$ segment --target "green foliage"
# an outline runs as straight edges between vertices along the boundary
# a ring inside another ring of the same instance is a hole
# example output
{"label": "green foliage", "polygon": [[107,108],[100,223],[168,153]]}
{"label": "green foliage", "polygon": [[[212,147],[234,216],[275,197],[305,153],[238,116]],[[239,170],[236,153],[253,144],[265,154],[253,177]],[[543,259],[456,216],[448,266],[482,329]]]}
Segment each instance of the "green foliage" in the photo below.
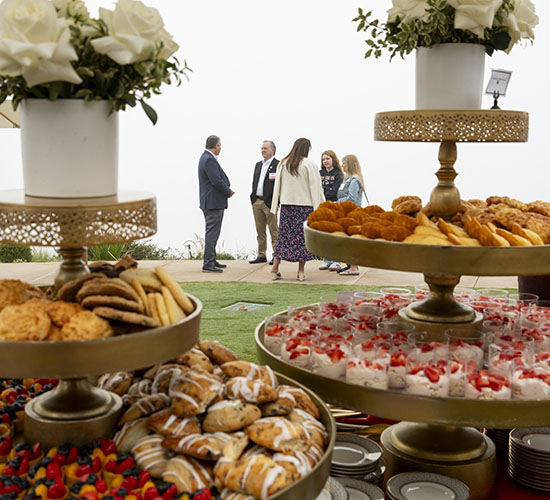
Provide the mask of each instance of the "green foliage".
{"label": "green foliage", "polygon": [[0,262],[4,263],[25,262],[32,262],[32,251],[30,247],[24,246],[19,246],[3,244],[0,244]]}
{"label": "green foliage", "polygon": [[398,53],[402,58],[418,47],[430,47],[443,43],[470,43],[484,45],[487,54],[491,55],[496,50],[504,50],[508,48],[511,39],[503,23],[506,16],[513,8],[513,0],[504,0],[495,15],[493,26],[484,30],[484,40],[469,31],[454,28],[455,9],[444,0],[427,0],[429,16],[427,22],[416,19],[404,23],[398,17],[392,22],[382,23],[377,19],[372,19],[372,11],[365,12],[359,7],[358,14],[352,21],[357,23],[357,31],[367,32],[369,37],[366,41],[368,48],[365,54],[365,59],[372,56],[380,58],[384,50],[389,52],[391,61]]}
{"label": "green foliage", "polygon": [[126,253],[127,253],[137,260],[172,260],[174,257],[170,248],[165,249],[161,248],[154,244],[149,239],[144,241],[135,241],[127,243]]}
{"label": "green foliage", "polygon": [[42,247],[32,247],[32,262],[60,262],[62,259],[60,255],[56,252],[51,249]]}
{"label": "green foliage", "polygon": [[188,78],[186,72],[192,71],[184,60],[183,66],[173,57],[174,62],[157,58],[163,47],[161,43],[150,59],[134,64],[120,65],[108,56],[96,52],[89,41],[108,34],[106,25],[100,19],[91,19],[70,25],[71,42],[78,56],[78,60],[72,63],[74,68],[83,81],[79,84],[59,81],[28,87],[23,77],[0,75],[0,104],[12,96],[14,110],[25,98],[39,98],[53,101],[57,99],[82,99],[89,101],[105,99],[109,101],[112,112],[123,110],[128,106],[133,107],[139,102],[153,124],[157,121],[157,112],[143,100],[160,93],[160,88],[163,84],[180,83],[182,75]]}
{"label": "green foliage", "polygon": [[88,253],[88,260],[91,261],[103,260],[108,261],[115,261],[119,260],[122,256],[126,254],[127,243],[119,243],[117,244],[113,244],[93,246],[88,247],[87,251]]}

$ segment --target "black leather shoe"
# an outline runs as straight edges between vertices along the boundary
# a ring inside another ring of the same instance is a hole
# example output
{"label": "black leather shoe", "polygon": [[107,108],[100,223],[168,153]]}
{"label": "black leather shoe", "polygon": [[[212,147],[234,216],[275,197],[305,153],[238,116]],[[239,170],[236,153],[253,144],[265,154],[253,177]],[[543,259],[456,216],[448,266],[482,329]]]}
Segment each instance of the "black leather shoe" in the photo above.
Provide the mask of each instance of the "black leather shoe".
{"label": "black leather shoe", "polygon": [[204,265],[202,268],[202,272],[206,272],[221,273],[223,272],[223,269],[220,268],[215,266],[216,265]]}
{"label": "black leather shoe", "polygon": [[269,262],[269,265],[273,266],[274,262],[274,261],[272,258]]}
{"label": "black leather shoe", "polygon": [[219,268],[223,268],[222,269],[227,267],[227,265],[225,264],[220,263],[217,261],[215,261],[215,266]]}
{"label": "black leather shoe", "polygon": [[264,257],[257,257],[256,259],[252,260],[249,261],[250,264],[266,263],[267,261],[268,260]]}

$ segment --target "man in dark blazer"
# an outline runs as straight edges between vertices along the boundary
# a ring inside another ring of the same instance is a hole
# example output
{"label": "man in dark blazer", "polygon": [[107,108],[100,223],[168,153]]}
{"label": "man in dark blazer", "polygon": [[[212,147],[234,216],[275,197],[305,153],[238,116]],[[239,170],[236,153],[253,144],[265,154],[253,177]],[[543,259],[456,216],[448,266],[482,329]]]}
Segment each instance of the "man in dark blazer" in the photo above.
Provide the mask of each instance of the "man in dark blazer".
{"label": "man in dark blazer", "polygon": [[267,262],[266,252],[267,246],[267,238],[266,227],[269,228],[273,252],[275,249],[278,233],[277,216],[270,212],[277,167],[279,161],[274,157],[276,149],[274,142],[269,140],[264,140],[261,149],[263,160],[255,164],[252,187],[252,192],[250,196],[253,212],[257,235],[258,252],[257,256],[254,260],[248,261],[252,264],[263,263]]}
{"label": "man in dark blazer", "polygon": [[221,142],[219,137],[212,135],[207,138],[204,152],[200,158],[198,168],[200,207],[203,212],[205,220],[205,240],[204,255],[202,271],[222,273],[226,265],[216,262],[216,245],[220,234],[224,211],[228,206],[228,199],[235,193],[230,188],[229,179],[218,162],[217,157],[221,150]]}

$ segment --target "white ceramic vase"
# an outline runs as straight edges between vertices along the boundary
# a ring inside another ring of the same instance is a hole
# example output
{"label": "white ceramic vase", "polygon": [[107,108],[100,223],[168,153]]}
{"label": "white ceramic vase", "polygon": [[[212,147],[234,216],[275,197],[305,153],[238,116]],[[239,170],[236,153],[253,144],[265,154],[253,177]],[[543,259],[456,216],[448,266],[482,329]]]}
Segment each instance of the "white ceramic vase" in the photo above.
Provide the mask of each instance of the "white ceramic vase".
{"label": "white ceramic vase", "polygon": [[478,44],[447,43],[434,46],[430,48],[420,47],[416,49],[416,109],[480,109],[483,89],[485,62],[485,47]]}
{"label": "white ceramic vase", "polygon": [[87,102],[77,99],[62,99],[51,101],[44,99],[27,99],[22,102],[20,120],[24,186],[25,194],[30,196],[60,198],[82,198],[111,196],[116,194],[118,189],[118,113],[109,114],[109,101],[99,101]]}

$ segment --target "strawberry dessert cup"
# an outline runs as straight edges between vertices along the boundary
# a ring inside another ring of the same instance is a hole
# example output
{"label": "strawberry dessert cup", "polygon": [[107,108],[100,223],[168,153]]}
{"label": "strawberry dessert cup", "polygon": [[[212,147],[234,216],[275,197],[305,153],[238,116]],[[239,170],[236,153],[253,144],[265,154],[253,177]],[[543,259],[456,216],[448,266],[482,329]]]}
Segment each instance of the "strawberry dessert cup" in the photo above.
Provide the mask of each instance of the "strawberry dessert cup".
{"label": "strawberry dessert cup", "polygon": [[464,397],[468,399],[501,400],[507,400],[511,398],[511,390],[509,377],[504,376],[483,370],[480,370],[467,375],[467,383],[465,389]]}

